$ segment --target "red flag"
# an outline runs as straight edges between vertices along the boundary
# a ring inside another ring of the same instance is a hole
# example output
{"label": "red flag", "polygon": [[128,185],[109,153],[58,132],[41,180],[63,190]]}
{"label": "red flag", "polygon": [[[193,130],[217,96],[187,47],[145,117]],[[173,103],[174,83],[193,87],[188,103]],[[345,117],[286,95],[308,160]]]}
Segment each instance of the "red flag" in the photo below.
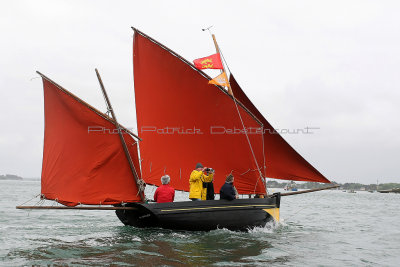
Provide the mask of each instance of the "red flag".
{"label": "red flag", "polygon": [[196,59],[193,61],[196,68],[201,69],[223,69],[223,65],[219,53],[217,53],[210,56],[202,58]]}

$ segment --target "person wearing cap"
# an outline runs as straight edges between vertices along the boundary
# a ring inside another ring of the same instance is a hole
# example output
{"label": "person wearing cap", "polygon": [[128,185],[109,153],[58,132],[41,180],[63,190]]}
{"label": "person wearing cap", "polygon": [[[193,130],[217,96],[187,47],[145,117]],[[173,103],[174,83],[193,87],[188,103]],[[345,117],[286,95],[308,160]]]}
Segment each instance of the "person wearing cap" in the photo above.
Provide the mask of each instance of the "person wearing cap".
{"label": "person wearing cap", "polygon": [[221,187],[220,192],[220,199],[231,200],[237,199],[238,198],[238,194],[236,189],[233,185],[234,180],[234,176],[231,174],[230,174],[226,177],[226,181],[225,184]]}
{"label": "person wearing cap", "polygon": [[214,173],[210,173],[208,176],[204,171],[208,168],[203,166],[200,162],[196,164],[196,169],[191,172],[189,181],[190,187],[189,197],[192,201],[205,200],[206,200],[207,192],[207,188],[203,188],[203,181],[204,183],[208,182],[212,182]]}
{"label": "person wearing cap", "polygon": [[156,189],[156,190],[154,194],[154,201],[158,203],[173,202],[174,200],[175,192],[174,188],[173,188],[169,185],[170,181],[170,177],[169,175],[165,175],[161,177],[161,179],[162,185]]}

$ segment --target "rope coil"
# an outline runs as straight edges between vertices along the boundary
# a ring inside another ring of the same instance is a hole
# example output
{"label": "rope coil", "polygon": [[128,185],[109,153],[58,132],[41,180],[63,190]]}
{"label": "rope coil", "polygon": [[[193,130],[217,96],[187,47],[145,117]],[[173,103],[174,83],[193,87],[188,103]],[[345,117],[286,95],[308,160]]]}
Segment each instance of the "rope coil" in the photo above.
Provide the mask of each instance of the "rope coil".
{"label": "rope coil", "polygon": [[138,191],[138,195],[140,192],[144,192],[146,185],[145,181],[143,179],[139,179],[138,182],[138,188],[139,186]]}

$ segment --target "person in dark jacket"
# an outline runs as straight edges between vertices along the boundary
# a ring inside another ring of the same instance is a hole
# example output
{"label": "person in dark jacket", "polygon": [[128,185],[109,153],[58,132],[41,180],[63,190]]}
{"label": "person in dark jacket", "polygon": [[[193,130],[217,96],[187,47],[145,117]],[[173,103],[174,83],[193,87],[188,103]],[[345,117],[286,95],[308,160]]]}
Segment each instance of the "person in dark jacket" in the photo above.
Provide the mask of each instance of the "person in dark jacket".
{"label": "person in dark jacket", "polygon": [[233,187],[234,177],[232,174],[229,174],[226,179],[226,180],[225,184],[221,187],[220,192],[220,199],[233,200],[238,198],[237,192],[234,186]]}
{"label": "person in dark jacket", "polygon": [[174,201],[175,191],[169,184],[170,183],[170,179],[169,175],[165,175],[161,177],[161,179],[162,185],[156,189],[155,193],[154,194],[154,201],[158,203],[172,202]]}
{"label": "person in dark jacket", "polygon": [[211,168],[207,168],[205,171],[207,176],[212,178],[213,179],[209,182],[207,182],[203,181],[203,188],[206,188],[206,200],[214,200],[215,198],[214,194],[215,194],[214,190],[214,186],[213,181],[214,177],[213,177],[215,174],[215,170]]}

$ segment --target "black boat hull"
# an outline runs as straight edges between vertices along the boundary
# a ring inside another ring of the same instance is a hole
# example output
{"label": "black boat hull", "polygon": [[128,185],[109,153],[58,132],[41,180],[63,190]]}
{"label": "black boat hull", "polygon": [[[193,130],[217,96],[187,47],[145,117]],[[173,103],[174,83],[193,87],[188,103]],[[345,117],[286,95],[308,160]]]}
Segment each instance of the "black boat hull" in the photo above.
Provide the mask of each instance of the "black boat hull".
{"label": "black boat hull", "polygon": [[279,220],[280,195],[275,193],[273,196],[266,198],[239,199],[231,201],[222,200],[192,201],[165,203],[151,203],[147,204],[137,203],[130,203],[125,206],[138,208],[135,210],[117,210],[116,214],[123,224],[142,228],[147,227],[158,227],[177,230],[206,231],[222,228],[233,230],[245,230],[259,226],[265,226],[268,221]]}

